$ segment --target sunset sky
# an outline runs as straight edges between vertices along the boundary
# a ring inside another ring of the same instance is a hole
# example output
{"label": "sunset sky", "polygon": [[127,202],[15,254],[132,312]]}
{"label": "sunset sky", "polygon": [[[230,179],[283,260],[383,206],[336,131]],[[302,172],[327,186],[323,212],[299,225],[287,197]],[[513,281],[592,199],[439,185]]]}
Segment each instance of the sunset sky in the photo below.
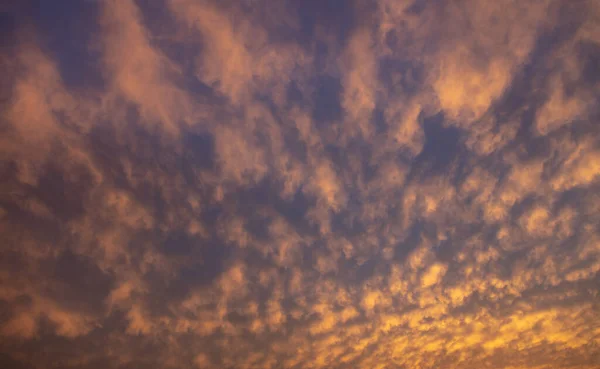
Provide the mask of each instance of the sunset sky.
{"label": "sunset sky", "polygon": [[0,2],[0,369],[562,369],[600,369],[600,0],[10,0]]}

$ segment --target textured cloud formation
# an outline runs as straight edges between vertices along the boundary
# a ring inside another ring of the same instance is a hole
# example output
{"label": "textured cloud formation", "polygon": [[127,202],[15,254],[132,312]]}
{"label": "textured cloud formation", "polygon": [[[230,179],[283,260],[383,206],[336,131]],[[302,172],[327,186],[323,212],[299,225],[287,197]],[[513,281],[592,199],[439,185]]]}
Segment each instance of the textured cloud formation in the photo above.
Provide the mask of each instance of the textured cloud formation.
{"label": "textured cloud formation", "polygon": [[0,63],[4,72],[0,77],[0,367],[7,368],[422,368],[600,368],[600,7],[597,1],[486,1],[356,0],[350,1],[66,0],[0,5]]}

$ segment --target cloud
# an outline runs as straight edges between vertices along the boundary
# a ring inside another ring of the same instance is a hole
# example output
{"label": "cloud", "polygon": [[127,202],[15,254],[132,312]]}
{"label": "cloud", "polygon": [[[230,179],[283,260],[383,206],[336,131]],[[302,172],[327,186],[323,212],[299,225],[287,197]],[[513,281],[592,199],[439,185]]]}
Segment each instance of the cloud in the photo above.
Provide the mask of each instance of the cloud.
{"label": "cloud", "polygon": [[112,85],[118,95],[139,107],[142,118],[149,124],[157,124],[168,133],[173,135],[178,133],[178,126],[183,122],[191,119],[192,113],[191,103],[186,92],[182,90],[173,82],[179,72],[176,64],[168,59],[163,53],[152,45],[150,32],[144,27],[139,10],[133,1],[118,2],[114,1],[107,1],[102,3],[102,15],[99,21],[104,28],[103,42],[105,51],[103,60]]}
{"label": "cloud", "polygon": [[439,283],[443,277],[446,271],[446,266],[439,264],[434,264],[425,272],[421,279],[421,286],[425,288],[433,286]]}
{"label": "cloud", "polygon": [[238,129],[228,129],[224,127],[216,131],[216,145],[218,156],[222,163],[224,176],[230,176],[233,181],[244,183],[248,182],[252,183],[257,182],[265,175],[267,170],[265,154],[261,148],[253,145],[251,140],[241,135]]}
{"label": "cloud", "polygon": [[[365,30],[356,32],[349,41],[348,47],[346,51],[346,62],[342,61],[343,64],[348,64],[347,69],[348,71],[344,78],[344,89],[342,101],[342,107],[348,114],[348,123],[351,125],[345,129],[345,132],[351,132],[357,130],[360,135],[364,137],[370,137],[372,128],[369,122],[376,105],[377,81],[377,66],[372,48],[371,35]],[[357,128],[351,127],[357,124]]]}
{"label": "cloud", "polygon": [[168,3],[177,17],[201,36],[203,53],[196,59],[196,77],[230,99],[233,104],[239,104],[252,98],[254,92],[270,89],[275,100],[279,102],[284,98],[286,84],[295,66],[304,64],[305,57],[300,49],[292,45],[274,45],[267,48],[268,36],[264,28],[248,19],[240,10],[235,8],[224,9],[207,2],[197,2],[185,0],[173,0]]}
{"label": "cloud", "polygon": [[[598,355],[598,276],[600,272],[600,165],[597,98],[600,80],[594,67],[600,53],[597,2],[488,2],[352,1],[340,8],[336,1],[302,2],[169,0],[149,2],[107,0],[80,5],[93,13],[93,25],[71,14],[74,10],[59,4],[63,25],[89,44],[57,48],[57,21],[36,16],[31,6],[8,7],[2,15],[14,40],[0,44],[0,62],[11,72],[1,77],[0,131],[0,355],[28,367],[124,368],[128,367],[269,368],[483,368],[595,368]],[[101,83],[69,83],[73,67],[100,74]]]}
{"label": "cloud", "polygon": [[210,86],[218,82],[220,90],[236,102],[248,93],[249,84],[252,78],[252,55],[244,37],[250,36],[254,37],[248,42],[256,42],[259,46],[265,35],[261,31],[250,29],[251,34],[247,33],[251,24],[243,21],[234,25],[228,15],[222,13],[215,7],[208,4],[196,3],[189,1],[171,1],[170,4],[177,14],[191,26],[197,28],[201,32],[206,51],[198,62],[198,77]]}

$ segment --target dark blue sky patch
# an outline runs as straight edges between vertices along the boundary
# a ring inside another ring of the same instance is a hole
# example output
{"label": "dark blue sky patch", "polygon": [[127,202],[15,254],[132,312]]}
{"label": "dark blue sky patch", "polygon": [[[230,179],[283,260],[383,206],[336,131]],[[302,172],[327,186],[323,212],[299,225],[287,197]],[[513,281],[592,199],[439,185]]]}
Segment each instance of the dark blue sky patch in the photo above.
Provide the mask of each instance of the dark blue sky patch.
{"label": "dark blue sky patch", "polygon": [[291,2],[296,6],[301,26],[300,33],[307,41],[316,39],[315,30],[319,27],[323,28],[328,32],[333,34],[342,45],[350,34],[356,21],[354,11],[354,1],[340,0],[296,0]]}
{"label": "dark blue sky patch", "polygon": [[365,261],[359,265],[357,263],[355,270],[355,283],[362,283],[377,274],[384,272],[383,268],[384,269],[388,267],[384,262],[383,264],[379,258],[370,258]]}
{"label": "dark blue sky patch", "polygon": [[86,168],[81,167],[76,176],[66,176],[59,165],[52,163],[47,166],[42,176],[40,177],[38,187],[34,190],[35,196],[45,204],[52,212],[56,216],[64,221],[71,220],[80,216],[84,213],[88,192],[92,186],[92,177]]}
{"label": "dark blue sky patch", "polygon": [[7,9],[0,9],[0,46],[1,50],[13,49],[17,45],[19,26],[19,21],[16,12],[22,12],[25,6],[13,5],[14,9],[9,8]]}
{"label": "dark blue sky patch", "polygon": [[216,236],[216,229],[209,229],[209,238],[187,235],[183,231],[173,232],[163,237],[162,246],[159,250],[168,258],[173,265],[177,265],[177,269],[174,275],[166,275],[161,271],[153,269],[149,270],[144,276],[145,281],[156,288],[163,298],[152,302],[152,309],[155,314],[168,314],[168,303],[180,302],[190,295],[193,291],[207,287],[213,284],[226,269],[228,261],[233,255],[234,250]]}
{"label": "dark blue sky patch", "polygon": [[375,128],[375,133],[378,135],[385,134],[387,130],[387,124],[385,116],[384,108],[380,105],[378,105],[374,110],[372,116],[373,125]]}
{"label": "dark blue sky patch", "polygon": [[352,206],[347,206],[343,211],[336,213],[330,215],[331,219],[331,228],[333,233],[347,237],[355,237],[360,235],[367,231],[365,224],[361,223],[356,217],[357,210],[358,208],[358,204],[355,204],[352,209]]}
{"label": "dark blue sky patch", "polygon": [[223,244],[207,245],[200,246],[205,248],[199,254],[202,259],[201,263],[195,263],[181,267],[179,273],[178,277],[169,283],[170,295],[179,299],[185,298],[196,287],[208,286],[212,283],[223,273],[226,260],[230,254],[230,250]]}
{"label": "dark blue sky patch", "polygon": [[520,157],[524,160],[532,160],[550,157],[552,154],[552,147],[550,142],[544,137],[534,137],[529,138],[526,145],[523,146],[523,150],[521,152],[524,154]]}
{"label": "dark blue sky patch", "polygon": [[[163,144],[158,132],[147,131],[137,124],[138,116],[133,108],[130,123],[117,129],[109,124],[93,130],[89,136],[96,161],[100,167],[105,168],[114,174],[111,178],[116,187],[129,193],[141,204],[145,205],[159,222],[164,221],[166,203],[162,191],[162,184],[154,177],[147,177],[148,172],[157,172],[164,178],[169,180],[166,185],[175,184],[179,176],[183,177],[189,186],[199,186],[194,170],[208,169],[212,162],[212,153],[208,155],[212,148],[212,137],[207,134],[191,134],[183,139],[188,141],[180,155],[173,152],[173,147]],[[172,193],[170,200],[182,206],[187,203],[187,195],[183,193]],[[136,164],[131,167],[131,172],[127,175],[122,163],[126,161]],[[128,176],[132,177],[131,181]]]}
{"label": "dark blue sky patch", "polygon": [[296,81],[292,80],[288,85],[286,89],[286,99],[288,106],[292,106],[297,105],[302,107],[306,105],[307,102],[303,94]]}
{"label": "dark blue sky patch", "polygon": [[107,274],[100,269],[93,260],[86,256],[78,255],[68,248],[59,254],[55,264],[53,274],[57,283],[49,283],[49,293],[62,302],[63,305],[71,309],[91,311],[95,313],[101,313],[103,309],[102,304],[114,286],[114,281],[113,277]]}
{"label": "dark blue sky patch", "polygon": [[[553,205],[552,211],[556,214],[569,208],[576,209],[578,221],[583,221],[586,219],[587,215],[584,210],[600,196],[600,182],[587,187],[581,186],[572,188],[563,192],[558,196],[556,201]],[[581,223],[577,222],[575,223],[579,224]]]}
{"label": "dark blue sky patch", "polygon": [[32,7],[32,17],[38,29],[42,44],[48,49],[57,62],[62,77],[66,85],[76,88],[102,88],[105,83],[100,67],[101,57],[100,51],[97,45],[100,29],[97,18],[100,13],[101,2],[92,0],[60,0],[56,1],[42,0],[35,0]]}
{"label": "dark blue sky patch", "polygon": [[421,152],[415,159],[412,166],[409,178],[419,178],[422,176],[439,175],[445,173],[452,169],[451,164],[455,162],[464,151],[461,141],[461,137],[459,129],[444,124],[444,115],[441,113],[431,117],[421,117],[425,136],[425,143]]}
{"label": "dark blue sky patch", "polygon": [[379,62],[378,79],[389,92],[392,96],[399,93],[412,96],[420,92],[426,76],[426,71],[424,66],[413,60],[402,59],[398,57],[391,56],[382,58]]}
{"label": "dark blue sky patch", "polygon": [[285,218],[288,223],[301,234],[312,234],[316,232],[316,227],[308,222],[305,217],[307,212],[315,203],[314,199],[307,198],[307,196],[301,191],[297,191],[291,199],[283,199],[279,198],[273,204],[274,209]]}
{"label": "dark blue sky patch", "polygon": [[509,214],[512,219],[518,219],[534,208],[538,204],[541,199],[535,196],[531,195],[530,196],[526,196],[522,199],[514,204],[510,209]]}
{"label": "dark blue sky patch", "polygon": [[425,224],[420,221],[416,221],[407,231],[407,236],[401,241],[396,245],[394,245],[394,260],[398,262],[404,262],[409,255],[414,250],[418,247],[425,232]]}
{"label": "dark blue sky patch", "polygon": [[184,142],[184,147],[189,156],[185,159],[189,160],[191,166],[192,165],[202,169],[211,170],[215,168],[214,140],[214,136],[208,133],[201,133],[203,132],[194,133],[190,132],[185,134],[183,138]]}
{"label": "dark blue sky patch", "polygon": [[226,198],[222,206],[225,215],[233,211],[242,216],[247,220],[246,229],[252,234],[260,238],[266,237],[268,224],[271,220],[258,213],[261,209],[268,212],[273,211],[279,216],[282,216],[290,225],[294,230],[300,234],[313,234],[318,230],[306,218],[306,213],[314,203],[314,199],[307,198],[302,191],[297,191],[291,199],[284,199],[279,196],[280,190],[279,185],[268,177],[253,187],[240,189]]}
{"label": "dark blue sky patch", "polygon": [[194,248],[199,246],[201,242],[200,241],[183,230],[177,230],[168,233],[165,237],[163,241],[158,249],[166,255],[175,257],[185,255],[191,254]]}
{"label": "dark blue sky patch", "polygon": [[[457,253],[463,245],[460,244],[460,242],[456,242],[451,236],[446,239],[441,241],[433,247],[433,252],[435,253],[436,259],[443,263],[447,263],[447,265],[452,266],[455,259]],[[465,225],[462,227],[462,231],[455,231],[460,235],[460,239],[466,239],[469,234],[473,234],[477,233],[481,231],[483,227],[480,225]]]}
{"label": "dark blue sky patch", "polygon": [[423,13],[427,6],[430,1],[424,0],[415,0],[411,5],[407,7],[405,11],[410,14],[413,15],[419,15]]}
{"label": "dark blue sky patch", "polygon": [[[18,246],[22,245],[25,240],[25,237],[12,236],[3,238],[3,245],[6,249],[0,250],[0,266],[3,271],[13,274],[16,273],[26,271],[29,261],[27,256]],[[21,225],[15,225],[8,223],[17,231],[24,233],[27,230]],[[23,303],[21,298],[19,296],[15,307],[22,307]],[[8,319],[8,316],[3,315],[0,319],[0,321]],[[42,244],[41,239],[38,244]],[[26,307],[30,304],[26,304],[24,306]]]}
{"label": "dark blue sky patch", "polygon": [[306,143],[300,138],[300,133],[295,125],[284,131],[284,139],[285,147],[289,149],[290,155],[301,162],[306,162],[308,158],[308,151]]}
{"label": "dark blue sky patch", "polygon": [[335,121],[339,121],[342,117],[341,98],[342,86],[339,79],[329,75],[320,75],[315,82],[315,89],[313,97],[314,108],[313,109],[313,118],[318,126],[325,125]]}
{"label": "dark blue sky patch", "polygon": [[578,46],[578,59],[583,63],[582,80],[583,85],[592,87],[600,83],[600,45],[590,42],[581,42]]}

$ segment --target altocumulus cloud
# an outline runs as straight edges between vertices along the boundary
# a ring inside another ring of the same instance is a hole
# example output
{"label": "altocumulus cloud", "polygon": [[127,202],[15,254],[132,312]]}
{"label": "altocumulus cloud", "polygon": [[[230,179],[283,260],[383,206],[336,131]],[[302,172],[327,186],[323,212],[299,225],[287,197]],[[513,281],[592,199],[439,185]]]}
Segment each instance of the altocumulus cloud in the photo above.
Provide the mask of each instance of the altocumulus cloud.
{"label": "altocumulus cloud", "polygon": [[600,4],[596,1],[492,1],[350,0],[297,1],[237,0],[63,0],[10,2],[0,6],[0,96],[0,365],[4,368],[404,368],[600,368]]}

